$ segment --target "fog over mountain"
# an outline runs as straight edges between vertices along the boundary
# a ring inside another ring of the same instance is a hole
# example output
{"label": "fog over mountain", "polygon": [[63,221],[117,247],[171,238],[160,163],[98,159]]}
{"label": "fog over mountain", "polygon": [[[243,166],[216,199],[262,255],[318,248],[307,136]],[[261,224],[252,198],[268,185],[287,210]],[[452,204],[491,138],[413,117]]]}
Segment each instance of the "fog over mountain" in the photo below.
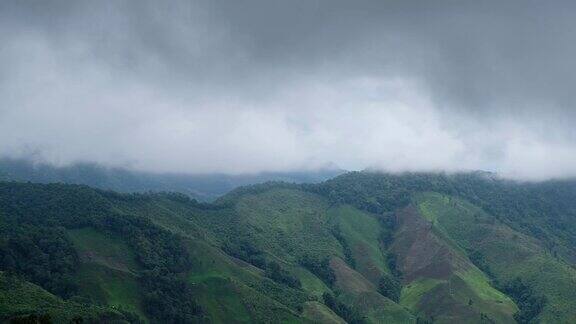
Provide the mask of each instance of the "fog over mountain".
{"label": "fog over mountain", "polygon": [[268,172],[319,168],[331,162],[346,170],[374,168],[390,171],[489,170],[511,178],[535,180],[576,176],[576,62],[576,3],[569,1],[437,1],[317,0],[267,1],[261,0],[125,1],[3,0],[0,7],[0,156],[29,157],[59,165],[85,161],[157,172],[220,173]]}

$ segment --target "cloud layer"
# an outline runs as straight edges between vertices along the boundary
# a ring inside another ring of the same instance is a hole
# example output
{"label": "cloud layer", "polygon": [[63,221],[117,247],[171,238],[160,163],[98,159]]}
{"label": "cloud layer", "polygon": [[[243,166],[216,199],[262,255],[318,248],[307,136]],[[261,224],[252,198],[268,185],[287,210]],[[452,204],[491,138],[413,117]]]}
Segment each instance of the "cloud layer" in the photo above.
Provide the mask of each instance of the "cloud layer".
{"label": "cloud layer", "polygon": [[393,1],[361,0],[227,1],[223,0],[173,1],[6,1],[0,2],[0,155],[19,156],[34,155],[54,163],[92,161],[147,170],[200,173],[215,172],[235,173],[318,168],[331,161],[346,169],[378,168],[391,171],[418,170],[491,170],[513,178],[530,179],[576,176],[576,92],[572,89],[576,81],[576,5],[570,2],[514,1]]}

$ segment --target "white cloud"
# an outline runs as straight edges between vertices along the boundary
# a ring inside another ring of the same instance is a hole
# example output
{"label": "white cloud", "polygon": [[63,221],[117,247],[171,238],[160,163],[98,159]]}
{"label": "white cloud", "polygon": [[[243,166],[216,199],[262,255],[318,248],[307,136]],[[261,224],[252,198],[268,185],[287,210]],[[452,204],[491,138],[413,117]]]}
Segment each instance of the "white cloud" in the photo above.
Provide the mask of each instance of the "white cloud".
{"label": "white cloud", "polygon": [[[234,173],[313,168],[332,162],[346,169],[378,168],[390,171],[446,170],[451,171],[482,169],[499,172],[508,177],[533,180],[576,175],[576,132],[572,128],[573,113],[562,106],[567,100],[551,103],[547,96],[529,103],[503,91],[500,99],[494,88],[482,88],[490,77],[477,72],[477,66],[468,66],[466,56],[461,65],[442,65],[454,56],[431,37],[420,47],[418,40],[425,37],[401,23],[396,26],[398,33],[382,35],[382,42],[375,38],[354,40],[351,33],[340,43],[327,42],[335,52],[314,47],[313,36],[303,37],[301,48],[290,34],[285,43],[268,34],[257,35],[257,24],[242,32],[234,31],[234,16],[226,20],[208,11],[194,11],[194,6],[184,5],[178,10],[160,10],[157,5],[147,7],[142,17],[110,3],[108,7],[92,6],[68,13],[67,22],[52,29],[17,23],[0,25],[11,31],[0,37],[3,44],[0,55],[0,155],[23,156],[33,153],[45,160],[59,164],[90,161],[157,171]],[[478,89],[489,89],[490,98],[477,101]],[[376,37],[382,26],[372,26],[370,37]],[[534,86],[512,90],[514,95]],[[472,91],[470,102],[465,101],[467,91]],[[480,33],[478,37],[486,42],[487,35]],[[319,23],[309,20],[310,29]],[[455,91],[454,100],[445,94]],[[443,32],[446,26],[434,26]],[[535,94],[526,92],[526,99]]]}

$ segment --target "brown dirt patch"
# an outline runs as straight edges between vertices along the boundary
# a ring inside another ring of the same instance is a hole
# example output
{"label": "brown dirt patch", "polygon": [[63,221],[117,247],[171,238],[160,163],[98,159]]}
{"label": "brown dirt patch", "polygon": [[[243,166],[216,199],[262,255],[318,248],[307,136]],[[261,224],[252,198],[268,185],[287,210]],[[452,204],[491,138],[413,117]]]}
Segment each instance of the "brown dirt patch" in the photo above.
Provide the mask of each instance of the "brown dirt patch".
{"label": "brown dirt patch", "polygon": [[468,261],[451,248],[448,243],[444,242],[434,231],[431,223],[421,216],[414,207],[410,206],[397,213],[397,219],[399,223],[399,227],[395,236],[395,240],[392,246],[392,250],[398,257],[398,266],[403,274],[406,282],[410,282],[420,277],[439,279],[447,279],[453,275],[456,270],[469,268]]}
{"label": "brown dirt patch", "polygon": [[106,266],[106,267],[123,272],[130,273],[134,272],[130,269],[129,269],[128,265],[123,262],[112,256],[101,255],[93,251],[87,250],[89,251],[83,251],[79,253],[80,260],[84,263],[94,263]]}
{"label": "brown dirt patch", "polygon": [[357,295],[363,292],[376,291],[376,287],[369,281],[360,274],[353,269],[348,266],[342,259],[335,257],[330,260],[330,266],[334,271],[336,278],[336,287],[350,294]]}
{"label": "brown dirt patch", "polygon": [[379,267],[376,263],[371,254],[370,248],[365,242],[361,242],[352,247],[353,251],[353,256],[355,260],[357,265],[356,269],[364,275],[364,277],[370,281],[374,284],[377,285],[382,275],[382,272]]}

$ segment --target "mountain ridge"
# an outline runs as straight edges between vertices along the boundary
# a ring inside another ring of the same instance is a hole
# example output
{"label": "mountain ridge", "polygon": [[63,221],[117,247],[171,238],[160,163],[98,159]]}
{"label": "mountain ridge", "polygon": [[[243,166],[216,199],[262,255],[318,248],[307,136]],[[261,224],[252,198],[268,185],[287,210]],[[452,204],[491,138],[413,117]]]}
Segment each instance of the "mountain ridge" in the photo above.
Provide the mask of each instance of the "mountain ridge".
{"label": "mountain ridge", "polygon": [[[574,184],[568,181],[528,184],[483,178],[474,174],[391,174],[364,172],[351,172],[318,184],[291,184],[274,182],[238,188],[211,204],[197,202],[184,195],[175,193],[119,193],[77,185],[0,182],[0,269],[18,275],[20,279],[45,287],[64,301],[82,300],[87,310],[92,305],[102,305],[101,314],[94,310],[80,312],[88,322],[105,313],[119,321],[250,322],[417,323],[427,322],[447,323],[457,321],[487,323],[569,322],[574,315],[576,273],[571,262],[576,246],[572,240],[576,223],[574,202],[564,200],[573,193]],[[47,258],[36,261],[28,259],[16,247],[24,243]],[[0,307],[13,316],[29,316],[35,312],[15,312],[8,299]],[[54,319],[61,322],[62,310],[44,309]],[[76,267],[58,263],[63,254]],[[70,285],[69,291],[55,290],[65,282]],[[56,249],[45,246],[46,241],[60,243]],[[157,313],[159,302],[168,312]]]}
{"label": "mountain ridge", "polygon": [[140,171],[118,167],[110,167],[93,163],[77,163],[66,166],[55,166],[51,164],[27,159],[0,158],[0,180],[27,181],[38,183],[57,183],[82,184],[97,188],[128,193],[133,192],[161,191],[178,192],[202,201],[212,201],[237,187],[269,181],[278,181],[300,183],[306,183],[320,182],[346,172],[332,164],[328,164],[324,167],[312,170],[300,170],[280,172],[264,172],[249,174],[198,174],[176,173],[160,173]]}

